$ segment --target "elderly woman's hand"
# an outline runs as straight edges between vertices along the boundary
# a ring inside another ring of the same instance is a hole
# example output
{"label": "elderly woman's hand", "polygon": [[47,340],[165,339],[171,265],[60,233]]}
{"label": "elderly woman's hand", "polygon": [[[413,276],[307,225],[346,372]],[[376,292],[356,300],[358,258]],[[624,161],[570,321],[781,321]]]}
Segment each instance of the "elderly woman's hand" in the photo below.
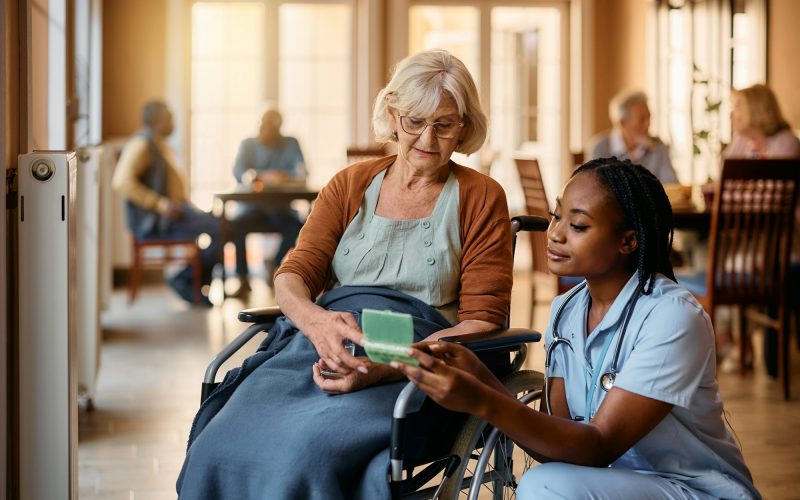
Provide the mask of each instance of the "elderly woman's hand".
{"label": "elderly woman's hand", "polygon": [[315,382],[323,391],[330,393],[346,393],[356,391],[372,385],[402,379],[403,375],[398,371],[386,365],[377,365],[371,364],[368,358],[356,358],[369,365],[369,370],[367,374],[356,371],[352,371],[346,374],[336,377],[327,377],[323,375],[322,370],[331,370],[322,359],[312,366],[312,375]]}
{"label": "elderly woman's hand", "polygon": [[348,374],[356,370],[362,373],[366,373],[368,364],[363,360],[367,358],[356,358],[342,345],[345,338],[359,345],[363,344],[363,335],[353,315],[348,312],[330,311],[319,308],[303,322],[302,332],[311,341],[320,357],[330,370],[343,374]]}

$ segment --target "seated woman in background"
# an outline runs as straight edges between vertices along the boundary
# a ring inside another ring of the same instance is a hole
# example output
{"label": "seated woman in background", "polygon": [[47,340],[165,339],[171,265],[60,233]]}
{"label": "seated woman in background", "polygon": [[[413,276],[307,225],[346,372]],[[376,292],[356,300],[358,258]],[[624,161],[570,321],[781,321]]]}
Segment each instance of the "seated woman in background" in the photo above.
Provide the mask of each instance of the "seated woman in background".
{"label": "seated woman in background", "polygon": [[733,90],[731,94],[731,127],[733,135],[731,143],[723,152],[723,158],[800,158],[800,141],[794,134],[782,114],[775,95],[766,85],[757,84],[740,90]]}
{"label": "seated woman in background", "polygon": [[399,63],[389,84],[377,96],[372,120],[378,142],[397,142],[399,155],[354,164],[337,174],[320,193],[292,251],[275,274],[276,299],[287,319],[278,321],[258,353],[244,362],[203,404],[190,434],[190,445],[177,487],[181,498],[279,499],[294,498],[315,499],[388,498],[387,464],[393,403],[403,386],[403,375],[387,365],[371,365],[366,357],[350,355],[342,341],[363,342],[357,318],[363,308],[389,309],[414,315],[415,340],[496,329],[502,325],[508,313],[512,279],[512,256],[509,218],[505,193],[495,180],[450,161],[453,152],[475,153],[486,139],[487,123],[474,82],[463,63],[443,50],[416,53]]}
{"label": "seated woman in background", "polygon": [[548,232],[549,269],[557,275],[586,276],[586,282],[554,300],[546,340],[546,372],[545,399],[539,412],[515,400],[469,350],[448,342],[423,343],[410,354],[421,363],[419,368],[393,363],[434,400],[452,410],[473,413],[495,425],[541,463],[522,476],[516,498],[601,499],[634,498],[661,499],[760,498],[742,456],[724,422],[723,407],[715,377],[714,333],[709,319],[693,295],[676,283],[668,258],[672,239],[672,210],[661,183],[643,167],[609,158],[592,161],[578,168],[561,193]]}

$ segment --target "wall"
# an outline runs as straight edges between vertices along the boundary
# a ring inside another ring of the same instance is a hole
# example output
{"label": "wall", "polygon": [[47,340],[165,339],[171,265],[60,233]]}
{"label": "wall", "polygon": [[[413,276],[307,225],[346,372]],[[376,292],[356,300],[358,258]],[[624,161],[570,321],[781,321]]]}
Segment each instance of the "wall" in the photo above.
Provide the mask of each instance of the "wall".
{"label": "wall", "polygon": [[800,3],[796,0],[770,0],[769,5],[768,28],[768,83],[776,93],[782,110],[786,119],[795,130],[800,130],[800,81],[800,68],[793,60],[800,44],[800,31],[797,26],[800,22]]}
{"label": "wall", "polygon": [[594,3],[593,64],[593,77],[591,83],[594,87],[593,98],[594,108],[592,129],[595,134],[610,127],[608,116],[608,102],[619,91],[626,88],[644,89],[646,84],[646,54],[647,41],[645,31],[648,11],[651,3],[641,0],[598,0]]}
{"label": "wall", "polygon": [[[141,0],[137,1],[103,0],[104,30],[103,83],[103,138],[127,136],[138,128],[139,108],[147,99],[164,96],[169,92],[167,80],[167,2],[160,0]],[[593,134],[609,128],[607,105],[615,93],[624,88],[646,88],[646,23],[650,2],[639,0],[596,0],[593,4],[592,56],[594,69],[586,85],[592,85],[593,121],[589,126]],[[795,90],[800,87],[800,68],[782,63],[781,58],[793,53],[800,44],[800,32],[796,28],[800,15],[800,3],[796,0],[769,0],[769,81],[778,95],[787,118],[794,128],[800,128],[800,95]],[[397,7],[393,1],[385,11],[390,18]],[[390,53],[386,60],[394,60]]]}
{"label": "wall", "polygon": [[140,127],[139,114],[142,105],[152,98],[163,98],[166,94],[166,83],[167,3],[162,0],[140,0],[134,1],[103,0],[103,139],[130,135]]}

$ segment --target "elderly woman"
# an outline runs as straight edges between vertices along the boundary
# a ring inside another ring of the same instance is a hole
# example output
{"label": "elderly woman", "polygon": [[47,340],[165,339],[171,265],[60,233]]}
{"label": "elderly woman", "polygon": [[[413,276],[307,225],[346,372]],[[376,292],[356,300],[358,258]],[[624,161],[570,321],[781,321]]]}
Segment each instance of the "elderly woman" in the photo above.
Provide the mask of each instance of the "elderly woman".
{"label": "elderly woman", "polygon": [[800,157],[800,141],[793,133],[789,125],[783,117],[774,93],[766,85],[758,84],[731,92],[731,125],[733,136],[731,143],[723,152],[723,158],[789,158]]}
{"label": "elderly woman", "polygon": [[494,180],[450,161],[453,152],[474,153],[485,141],[487,121],[481,109],[474,81],[461,61],[440,50],[418,53],[399,63],[389,84],[376,97],[373,120],[377,140],[397,142],[398,155],[355,164],[338,173],[321,192],[299,237],[298,244],[275,275],[276,298],[286,318],[278,321],[259,352],[226,377],[222,385],[204,402],[192,428],[190,445],[178,485],[180,498],[325,498],[388,498],[387,470],[391,415],[395,397],[402,388],[402,374],[387,365],[372,365],[359,348],[353,357],[343,346],[345,339],[359,345],[363,341],[357,318],[364,307],[412,313],[416,340],[499,328],[508,313],[512,278],[510,227],[504,191]]}
{"label": "elderly woman", "polygon": [[[749,87],[731,92],[731,127],[733,135],[731,143],[723,152],[723,158],[800,158],[800,142],[784,118],[775,95],[767,85],[757,84]],[[792,244],[791,262],[788,283],[790,308],[800,309],[800,239],[794,236]],[[777,331],[769,329],[764,337],[764,354],[768,373],[774,377],[778,375],[778,346]],[[721,346],[717,348],[727,360],[722,366],[733,368],[737,365],[737,351],[733,346],[729,333],[723,330],[720,336]],[[800,203],[795,210],[795,235],[800,229]],[[723,325],[730,325],[730,319],[724,315],[716,320]]]}
{"label": "elderly woman", "polygon": [[678,183],[678,179],[670,161],[668,148],[660,139],[649,135],[650,119],[650,112],[647,102],[647,95],[640,91],[623,91],[614,96],[609,105],[609,118],[614,128],[608,133],[597,137],[592,141],[590,152],[591,159],[603,158],[615,156],[621,159],[629,159],[633,162],[644,166],[665,184]]}

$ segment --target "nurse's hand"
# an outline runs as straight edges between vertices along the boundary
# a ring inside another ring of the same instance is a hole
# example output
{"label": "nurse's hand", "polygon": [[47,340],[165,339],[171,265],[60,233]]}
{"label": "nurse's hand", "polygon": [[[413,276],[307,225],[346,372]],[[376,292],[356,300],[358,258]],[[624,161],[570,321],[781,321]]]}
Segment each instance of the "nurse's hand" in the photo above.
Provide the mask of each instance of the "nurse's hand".
{"label": "nurse's hand", "polygon": [[[414,348],[409,348],[409,355],[419,361],[420,365],[416,367],[395,361],[390,365],[405,375],[438,404],[453,411],[471,413],[486,399],[481,395],[491,389],[477,377],[468,371],[470,366],[478,371],[489,370],[467,349],[452,343],[441,343],[450,345],[441,348],[437,354],[450,354],[449,358],[436,357]],[[461,348],[468,353],[461,352]]]}
{"label": "nurse's hand", "polygon": [[502,392],[507,392],[505,388],[484,363],[477,357],[473,351],[459,344],[451,342],[431,342],[425,341],[414,344],[413,347],[420,351],[441,359],[448,365],[459,369],[471,374],[483,382],[493,387]]}
{"label": "nurse's hand", "polygon": [[474,375],[480,379],[493,376],[488,368],[471,350],[459,344],[452,342],[421,342],[413,345],[417,350],[443,360],[446,364],[465,371]]}

